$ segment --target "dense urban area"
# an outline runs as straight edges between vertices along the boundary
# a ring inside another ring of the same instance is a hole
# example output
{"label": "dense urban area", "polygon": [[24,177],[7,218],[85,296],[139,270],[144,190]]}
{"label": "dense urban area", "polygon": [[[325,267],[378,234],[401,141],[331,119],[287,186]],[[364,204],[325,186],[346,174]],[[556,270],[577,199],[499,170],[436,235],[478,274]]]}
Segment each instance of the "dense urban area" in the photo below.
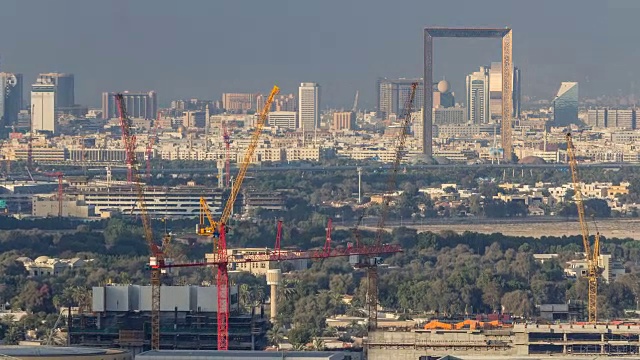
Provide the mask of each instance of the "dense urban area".
{"label": "dense urban area", "polygon": [[[101,87],[102,96],[85,105],[78,102],[87,73],[55,72],[27,73],[18,62],[0,63],[0,358],[145,360],[164,359],[328,359],[335,360],[538,359],[637,358],[640,354],[640,121],[634,88],[611,95],[581,95],[576,75],[557,79],[544,97],[527,94],[527,83],[537,81],[529,61],[513,56],[518,27],[426,27],[421,34],[424,68],[402,70],[406,77],[371,75],[368,91],[357,88],[347,100],[324,97],[335,85],[318,74],[296,79],[296,86],[234,85],[205,98],[174,98],[153,85],[134,91]],[[434,38],[490,38],[502,43],[491,62],[473,65],[449,81],[434,63]]]}

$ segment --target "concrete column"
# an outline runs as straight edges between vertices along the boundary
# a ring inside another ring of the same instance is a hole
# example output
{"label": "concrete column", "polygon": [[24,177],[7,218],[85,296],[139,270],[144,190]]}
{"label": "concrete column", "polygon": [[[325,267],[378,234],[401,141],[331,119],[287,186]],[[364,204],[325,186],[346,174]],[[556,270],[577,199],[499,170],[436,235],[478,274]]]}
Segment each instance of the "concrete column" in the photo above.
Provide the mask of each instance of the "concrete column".
{"label": "concrete column", "polygon": [[267,283],[270,287],[270,318],[271,322],[274,322],[277,314],[277,292],[278,288],[281,284],[281,280],[282,274],[280,269],[270,269],[267,273]]}

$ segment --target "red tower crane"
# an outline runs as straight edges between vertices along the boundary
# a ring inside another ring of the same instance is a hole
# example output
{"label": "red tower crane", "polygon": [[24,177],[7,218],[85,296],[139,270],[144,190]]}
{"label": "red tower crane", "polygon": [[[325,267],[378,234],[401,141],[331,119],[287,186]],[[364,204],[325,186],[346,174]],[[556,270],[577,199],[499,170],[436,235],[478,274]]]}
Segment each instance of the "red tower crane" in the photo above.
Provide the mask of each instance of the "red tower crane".
{"label": "red tower crane", "polygon": [[137,159],[135,155],[136,143],[136,137],[131,130],[131,121],[128,116],[122,94],[117,94],[116,99],[125,146],[127,163],[129,166],[128,181],[135,180],[135,185],[137,192],[137,198],[143,224],[145,239],[150,250],[151,284],[152,301],[151,318],[151,350],[158,350],[160,347],[160,291],[162,268],[165,263],[165,252],[169,243],[170,235],[165,235],[160,247],[155,241],[150,219],[146,206],[144,191],[144,186],[140,178]]}
{"label": "red tower crane", "polygon": [[63,213],[62,208],[63,210],[63,178],[64,174],[61,172],[56,172],[54,173],[46,173],[45,175],[49,177],[56,177],[58,180],[58,190],[57,194],[58,206],[58,217],[62,217]]}

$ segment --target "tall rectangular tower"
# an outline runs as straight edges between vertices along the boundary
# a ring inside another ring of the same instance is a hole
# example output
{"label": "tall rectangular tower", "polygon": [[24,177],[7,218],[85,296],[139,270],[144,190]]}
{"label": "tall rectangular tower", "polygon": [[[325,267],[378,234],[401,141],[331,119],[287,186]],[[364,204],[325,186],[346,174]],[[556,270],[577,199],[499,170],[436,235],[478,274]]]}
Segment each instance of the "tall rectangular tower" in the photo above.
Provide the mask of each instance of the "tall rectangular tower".
{"label": "tall rectangular tower", "polygon": [[304,133],[311,132],[315,132],[320,125],[320,86],[316,83],[301,83],[299,88],[298,103],[298,122],[300,127]]}
{"label": "tall rectangular tower", "polygon": [[18,115],[23,105],[23,78],[22,74],[19,74],[0,72],[0,89],[2,90],[0,94],[0,127],[13,125],[17,123]]}
{"label": "tall rectangular tower", "polygon": [[[155,91],[143,92],[135,93],[126,91],[122,93],[124,102],[129,116],[132,118],[140,118],[150,120],[156,119],[158,109],[157,94]],[[118,113],[115,100],[116,93],[103,92],[102,97],[102,119],[109,119],[117,117]]]}
{"label": "tall rectangular tower", "polygon": [[44,131],[55,132],[55,95],[56,87],[49,79],[38,79],[36,84],[32,84],[31,97],[31,131],[33,132]]}
{"label": "tall rectangular tower", "polygon": [[490,107],[490,81],[489,70],[485,67],[480,67],[480,70],[467,76],[466,81],[466,95],[468,120],[474,124],[485,124],[489,122],[491,118]]}
{"label": "tall rectangular tower", "polygon": [[39,80],[52,83],[55,87],[55,97],[56,109],[72,108],[75,104],[75,100],[74,93],[75,89],[74,84],[74,75],[69,73],[41,73],[38,77]]}

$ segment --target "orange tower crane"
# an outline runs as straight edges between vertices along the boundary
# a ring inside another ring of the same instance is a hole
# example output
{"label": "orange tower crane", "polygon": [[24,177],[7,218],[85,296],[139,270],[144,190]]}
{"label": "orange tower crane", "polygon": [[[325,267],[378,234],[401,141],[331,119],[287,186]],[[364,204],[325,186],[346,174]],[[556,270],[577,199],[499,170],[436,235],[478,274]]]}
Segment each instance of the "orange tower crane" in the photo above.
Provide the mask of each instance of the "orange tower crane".
{"label": "orange tower crane", "polygon": [[599,231],[596,235],[592,249],[590,242],[590,238],[587,220],[586,221],[581,185],[579,179],[575,149],[573,142],[571,133],[566,133],[567,149],[575,195],[574,196],[578,214],[584,250],[586,255],[587,264],[588,292],[588,304],[587,308],[588,316],[588,323],[597,323],[597,297],[598,277],[600,276],[601,270],[598,264],[598,260],[600,253],[600,236]]}
{"label": "orange tower crane", "polygon": [[[381,213],[378,222],[374,246],[380,246],[383,242],[383,237],[387,234],[384,228],[391,198],[391,192],[396,191],[396,176],[399,169],[399,165],[405,154],[405,147],[406,139],[411,120],[412,109],[418,83],[412,83],[410,93],[405,103],[404,112],[401,124],[401,131],[400,135],[396,140],[396,148],[394,162],[387,183],[387,193],[383,194],[383,199]],[[377,326],[378,290],[378,280],[377,267],[380,260],[378,257],[362,256],[358,258],[354,258],[354,267],[367,269],[367,299],[368,327],[370,331],[376,330]],[[357,226],[354,234],[358,235]]]}
{"label": "orange tower crane", "polygon": [[150,219],[145,202],[144,188],[139,171],[139,164],[135,155],[136,145],[136,137],[131,130],[131,121],[127,114],[122,94],[115,94],[125,146],[127,163],[131,171],[128,173],[135,182],[135,186],[137,191],[137,198],[144,230],[145,239],[150,250],[151,255],[150,259],[151,277],[152,300],[151,321],[151,349],[156,350],[160,349],[160,291],[162,267],[165,263],[165,256],[163,250],[166,250],[170,239],[170,235],[165,235],[160,246],[155,241]]}
{"label": "orange tower crane", "polygon": [[[218,307],[218,350],[228,350],[229,290],[228,275],[227,271],[228,263],[225,225],[231,214],[237,197],[256,148],[274,98],[279,92],[279,88],[274,86],[260,114],[249,145],[246,151],[237,176],[233,184],[229,197],[218,221],[215,221],[208,207],[205,199],[201,197],[201,210],[200,223],[197,227],[197,233],[200,235],[213,235],[214,239],[213,243],[214,247],[213,252],[215,261],[217,265]],[[204,222],[205,216],[210,223],[207,226]]]}

